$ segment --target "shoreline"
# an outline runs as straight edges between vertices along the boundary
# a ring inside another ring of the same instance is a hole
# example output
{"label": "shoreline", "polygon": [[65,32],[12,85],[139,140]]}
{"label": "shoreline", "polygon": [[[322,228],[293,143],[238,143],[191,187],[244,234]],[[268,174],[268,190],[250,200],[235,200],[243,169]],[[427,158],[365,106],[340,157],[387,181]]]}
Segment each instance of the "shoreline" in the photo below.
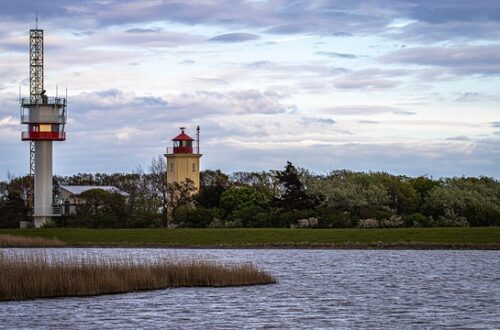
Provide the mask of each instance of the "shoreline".
{"label": "shoreline", "polygon": [[271,250],[276,249],[319,250],[483,250],[500,251],[500,244],[480,244],[458,243],[426,243],[422,242],[400,243],[388,243],[378,242],[376,243],[361,243],[339,244],[319,244],[311,243],[299,244],[293,243],[285,244],[281,243],[259,244],[210,244],[206,245],[186,244],[136,244],[113,243],[99,244],[91,243],[69,244],[62,246],[33,246],[29,247],[19,246],[3,247],[6,248],[75,248],[95,248],[110,249],[114,248],[133,249],[147,248],[154,249],[195,249],[199,250],[206,249],[254,249]]}
{"label": "shoreline", "polygon": [[118,248],[159,248],[182,249],[330,249],[415,250],[500,250],[500,227],[465,228],[408,228],[386,229],[316,229],[304,230],[273,228],[200,229],[181,228],[177,229],[79,229],[67,228],[24,230],[17,229],[0,230],[0,246],[11,247],[49,247]]}

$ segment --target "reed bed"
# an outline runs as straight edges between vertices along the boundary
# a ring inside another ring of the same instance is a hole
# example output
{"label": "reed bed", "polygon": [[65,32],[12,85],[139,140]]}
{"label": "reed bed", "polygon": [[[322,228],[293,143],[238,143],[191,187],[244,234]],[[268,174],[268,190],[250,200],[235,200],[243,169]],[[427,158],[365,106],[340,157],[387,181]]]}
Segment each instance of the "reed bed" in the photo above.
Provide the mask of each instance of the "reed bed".
{"label": "reed bed", "polygon": [[195,260],[179,261],[163,259],[158,259],[151,262],[138,262],[132,259],[118,260],[107,258],[98,258],[56,257],[43,254],[24,254],[4,252],[0,252],[0,301],[70,296],[87,296],[179,287],[218,287],[259,285],[276,283],[276,279],[265,271],[261,271],[251,264],[225,264],[213,261]]}
{"label": "reed bed", "polygon": [[65,243],[57,239],[53,238],[52,239],[39,237],[30,237],[11,235],[0,235],[0,247],[58,247],[65,246]]}

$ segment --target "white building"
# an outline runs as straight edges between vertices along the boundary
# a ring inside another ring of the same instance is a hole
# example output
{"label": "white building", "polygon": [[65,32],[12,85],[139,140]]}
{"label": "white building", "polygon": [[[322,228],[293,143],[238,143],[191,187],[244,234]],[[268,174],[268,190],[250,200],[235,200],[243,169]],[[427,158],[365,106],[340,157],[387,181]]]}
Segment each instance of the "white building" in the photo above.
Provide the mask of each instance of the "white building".
{"label": "white building", "polygon": [[113,193],[117,193],[123,196],[128,200],[129,194],[113,186],[91,186],[69,185],[60,186],[61,190],[62,206],[62,214],[67,215],[76,214],[76,206],[85,203],[85,199],[81,198],[80,194],[86,191],[94,189],[98,189],[106,191]]}

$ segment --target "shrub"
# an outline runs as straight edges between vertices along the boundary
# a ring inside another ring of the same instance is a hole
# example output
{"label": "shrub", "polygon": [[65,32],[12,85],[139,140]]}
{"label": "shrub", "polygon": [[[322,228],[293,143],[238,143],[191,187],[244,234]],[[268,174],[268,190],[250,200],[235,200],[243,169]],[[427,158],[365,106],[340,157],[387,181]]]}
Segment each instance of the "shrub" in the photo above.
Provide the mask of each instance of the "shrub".
{"label": "shrub", "polygon": [[360,219],[357,224],[357,227],[360,228],[364,229],[373,228],[379,228],[379,222],[377,219],[371,218],[367,218],[369,219]]}
{"label": "shrub", "polygon": [[218,218],[214,218],[210,223],[208,226],[210,228],[222,228],[224,227],[224,223]]}
{"label": "shrub", "polygon": [[469,226],[469,222],[468,222],[466,217],[461,216],[457,214],[452,210],[451,210],[446,209],[444,213],[445,213],[444,216],[440,216],[435,224],[436,226],[445,227],[467,227]]}
{"label": "shrub", "polygon": [[389,228],[402,227],[404,226],[404,221],[402,217],[398,215],[393,215],[388,218],[384,219],[380,221],[380,226],[383,227]]}
{"label": "shrub", "polygon": [[191,207],[183,207],[176,211],[176,219],[181,227],[204,228],[208,226],[217,215],[216,209],[210,209],[199,206],[195,208]]}
{"label": "shrub", "polygon": [[407,217],[406,217],[404,221],[406,226],[411,227],[427,227],[432,225],[432,224],[429,218],[424,215],[420,213],[414,213]]}

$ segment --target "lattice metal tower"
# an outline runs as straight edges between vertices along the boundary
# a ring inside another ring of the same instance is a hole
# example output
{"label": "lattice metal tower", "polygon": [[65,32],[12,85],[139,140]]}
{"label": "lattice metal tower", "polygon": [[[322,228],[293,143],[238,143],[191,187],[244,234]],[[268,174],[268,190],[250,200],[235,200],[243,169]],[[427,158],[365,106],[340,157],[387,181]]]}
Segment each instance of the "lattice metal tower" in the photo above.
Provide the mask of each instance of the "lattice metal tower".
{"label": "lattice metal tower", "polygon": [[32,178],[28,197],[28,201],[31,208],[35,227],[40,227],[59,213],[54,211],[52,203],[53,199],[52,174],[52,141],[64,141],[66,137],[64,130],[66,119],[66,98],[45,96],[44,83],[44,54],[43,31],[37,28],[30,31],[30,97],[21,99],[21,124],[28,124],[28,131],[22,132],[22,141],[30,141],[30,177]]}

